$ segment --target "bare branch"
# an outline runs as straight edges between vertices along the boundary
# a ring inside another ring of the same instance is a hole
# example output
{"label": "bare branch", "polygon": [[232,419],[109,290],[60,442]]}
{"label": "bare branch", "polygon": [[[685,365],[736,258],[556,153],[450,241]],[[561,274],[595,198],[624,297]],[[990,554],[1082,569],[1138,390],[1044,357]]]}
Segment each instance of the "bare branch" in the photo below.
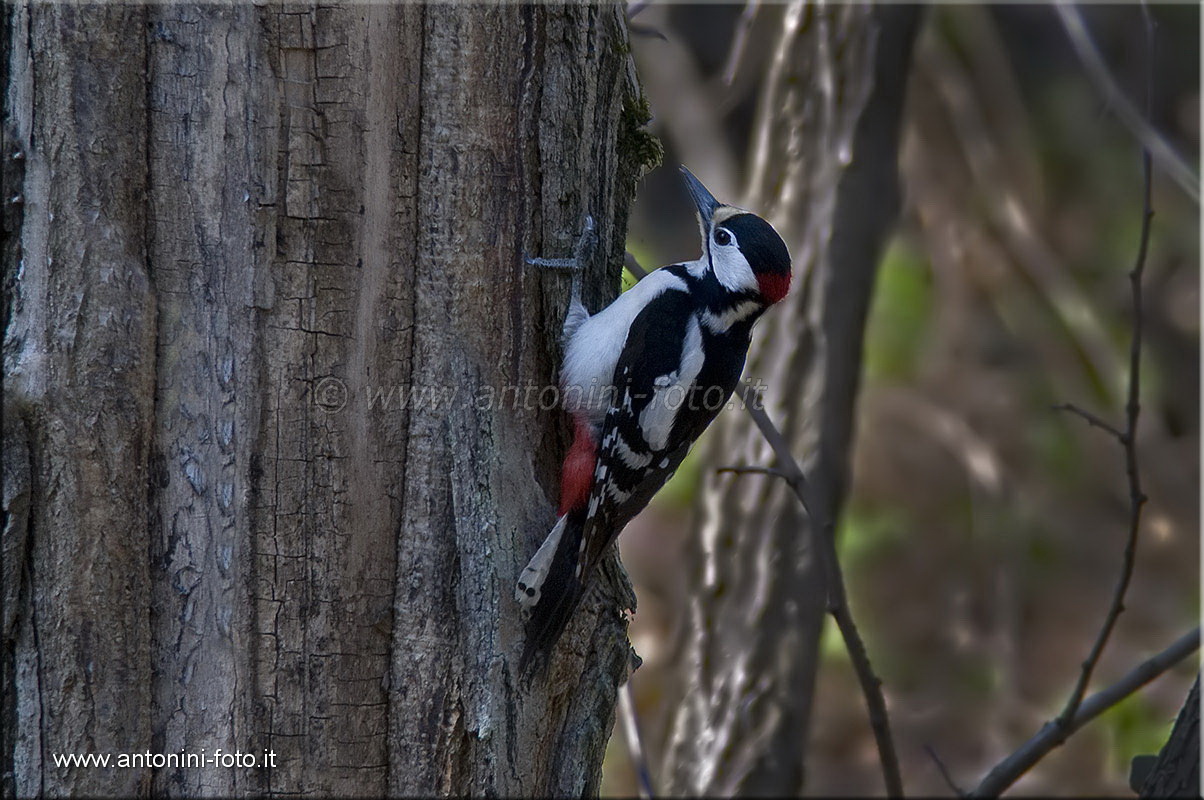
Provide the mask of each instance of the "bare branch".
{"label": "bare branch", "polygon": [[[1143,175],[1143,209],[1139,247],[1130,277],[1132,300],[1133,330],[1130,345],[1130,363],[1126,412],[1126,428],[1123,435],[1118,438],[1123,448],[1130,500],[1129,527],[1121,571],[1116,583],[1109,609],[1088,657],[1083,663],[1079,678],[1057,723],[1065,728],[1072,721],[1085,693],[1094,669],[1124,608],[1124,600],[1133,572],[1142,511],[1147,500],[1141,485],[1137,448],[1137,438],[1140,409],[1140,376],[1142,335],[1144,326],[1142,280],[1145,268],[1153,212],[1151,202],[1152,167],[1149,147],[1142,151]],[[1143,7],[1146,24],[1147,50],[1147,81],[1152,81],[1153,41],[1152,23],[1147,8]],[[1147,113],[1151,88],[1147,84]]]}
{"label": "bare branch", "polygon": [[[835,549],[832,523],[827,514],[817,514],[818,503],[812,501],[804,473],[794,458],[787,440],[765,413],[757,387],[745,382],[739,389],[741,403],[773,450],[780,466],[776,468],[748,466],[723,467],[718,471],[739,474],[766,474],[781,478],[791,487],[810,519],[816,532],[814,544],[827,596],[827,609],[837,623],[861,687],[878,750],[888,797],[903,797],[903,788],[897,755],[889,725],[889,720],[880,680],[874,672],[862,639],[848,607],[842,572]],[[638,279],[648,274],[630,252],[625,254],[625,265]]]}
{"label": "bare branch", "polygon": [[[848,607],[842,572],[835,550],[832,521],[827,513],[819,513],[821,504],[813,497],[803,472],[794,458],[786,439],[768,417],[754,388],[746,383],[740,389],[743,405],[773,450],[780,467],[775,470],[763,470],[768,474],[777,473],[792,489],[812,521],[816,534],[813,540],[827,596],[827,609],[837,623],[861,687],[879,753],[888,797],[903,797],[903,790],[898,761],[880,680],[874,672],[862,639]],[[752,468],[729,469],[730,471],[745,472],[762,471]]]}
{"label": "bare branch", "polygon": [[737,71],[743,58],[752,25],[760,5],[760,0],[747,0],[738,22],[732,41],[726,64],[722,74],[722,79],[725,85],[730,86],[734,83]]}
{"label": "bare branch", "polygon": [[1022,185],[1017,179],[1016,170],[1004,156],[995,131],[965,69],[947,47],[932,47],[921,61],[948,111],[956,140],[976,185],[990,188],[981,195],[989,224],[980,234],[997,240],[1004,253],[1049,306],[1067,333],[1072,347],[1078,352],[1089,374],[1100,381],[1111,396],[1113,383],[1121,373],[1121,364],[1115,353],[1105,327],[1078,282],[1074,280],[1066,264],[1042,232],[1038,216],[1027,209]]}
{"label": "bare branch", "polygon": [[1200,630],[1197,626],[1162,652],[1142,663],[1114,684],[1095,694],[1083,701],[1068,725],[1063,726],[1057,720],[1048,722],[1028,741],[1006,759],[995,766],[969,796],[974,797],[995,797],[1008,788],[1047,754],[1065,741],[1071,734],[1174,666],[1199,649],[1200,641]]}
{"label": "bare branch", "polygon": [[627,4],[626,15],[629,21],[641,13],[649,4],[650,0],[633,0]]}
{"label": "bare branch", "polygon": [[642,279],[648,275],[648,271],[642,267],[634,255],[629,252],[625,252],[624,267],[634,276],[637,281]]}
{"label": "bare branch", "polygon": [[1092,41],[1079,13],[1072,5],[1058,1],[1055,6],[1072,44],[1090,79],[1119,117],[1163,170],[1198,204],[1200,198],[1199,177],[1187,162],[1149,122],[1147,116],[1141,113],[1119,87]]}
{"label": "bare branch", "polygon": [[738,160],[724,133],[722,111],[717,107],[715,89],[703,75],[698,60],[685,41],[670,25],[667,6],[655,2],[646,6],[640,32],[655,28],[661,41],[654,44],[632,42],[637,62],[655,63],[656,68],[641,71],[641,80],[652,108],[656,109],[652,130],[671,145],[679,161],[694,168],[715,196],[727,199],[735,197],[736,177],[739,173]]}
{"label": "bare branch", "polygon": [[925,744],[924,749],[933,761],[946,784],[954,793],[957,797],[966,797],[967,793],[956,784],[944,763],[931,745]]}
{"label": "bare branch", "polygon": [[1123,444],[1125,436],[1125,434],[1098,416],[1075,405],[1070,403],[1063,403],[1052,406],[1053,410],[1068,412],[1083,419],[1088,425],[1102,429]]}
{"label": "bare branch", "polygon": [[[1071,412],[1109,433],[1122,447],[1129,490],[1129,521],[1122,565],[1105,618],[1066,703],[1060,714],[1020,748],[993,768],[975,791],[973,796],[994,796],[1005,790],[1042,758],[1089,720],[1137,689],[1199,647],[1199,628],[1186,635],[1161,654],[1143,664],[1115,685],[1083,700],[1091,677],[1124,607],[1124,600],[1133,574],[1142,511],[1147,499],[1142,489],[1136,443],[1140,411],[1140,378],[1142,335],[1144,326],[1142,280],[1144,273],[1153,214],[1151,202],[1152,164],[1150,144],[1143,138],[1143,205],[1140,239],[1134,267],[1129,274],[1132,299],[1133,329],[1130,344],[1125,431],[1120,431],[1090,412],[1068,404],[1056,407]],[[1059,12],[1085,63],[1089,61],[1082,48],[1089,47],[1091,56],[1098,61],[1098,55],[1090,45],[1077,12],[1059,5]],[[1152,85],[1153,24],[1147,8],[1143,6],[1147,41],[1147,116]]]}
{"label": "bare branch", "polygon": [[632,694],[630,676],[619,688],[619,709],[623,724],[624,736],[637,778],[639,797],[645,800],[655,797],[651,776],[639,729],[638,718]]}
{"label": "bare branch", "polygon": [[763,474],[786,479],[788,478],[784,473],[779,470],[771,468],[752,466],[728,466],[715,469],[717,473],[748,474]]}

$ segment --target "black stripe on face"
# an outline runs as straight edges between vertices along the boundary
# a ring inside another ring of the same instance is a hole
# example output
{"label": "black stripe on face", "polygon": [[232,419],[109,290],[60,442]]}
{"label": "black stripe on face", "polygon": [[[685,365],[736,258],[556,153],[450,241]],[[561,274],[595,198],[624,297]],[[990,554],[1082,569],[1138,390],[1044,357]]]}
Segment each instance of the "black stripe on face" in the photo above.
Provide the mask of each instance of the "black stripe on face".
{"label": "black stripe on face", "polygon": [[756,290],[749,290],[733,292],[720,284],[712,268],[700,276],[695,276],[683,265],[674,265],[664,268],[681,278],[686,283],[691,297],[699,308],[704,308],[718,315],[749,300],[760,302],[761,296]]}

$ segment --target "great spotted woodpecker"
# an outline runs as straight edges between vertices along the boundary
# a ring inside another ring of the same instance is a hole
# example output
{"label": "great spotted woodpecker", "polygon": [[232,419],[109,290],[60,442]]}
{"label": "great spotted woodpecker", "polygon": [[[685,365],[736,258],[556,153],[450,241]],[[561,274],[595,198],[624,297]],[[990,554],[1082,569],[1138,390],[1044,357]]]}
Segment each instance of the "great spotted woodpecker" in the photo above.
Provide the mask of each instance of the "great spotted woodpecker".
{"label": "great spotted woodpecker", "polygon": [[580,301],[578,273],[594,232],[589,218],[574,259],[528,259],[536,265],[574,269],[572,294],[563,329],[565,352],[560,376],[565,404],[574,421],[575,439],[562,467],[559,519],[520,575],[515,597],[529,612],[521,671],[552,650],[587,589],[594,570],[609,545],[678,468],[693,443],[728,401],[743,369],[753,325],[765,310],[788,294],[792,263],[786,245],[769,223],[748,211],[721,203],[683,166],[684,178],[697,209],[702,238],[702,255],[697,260],[658,268],[592,317]]}

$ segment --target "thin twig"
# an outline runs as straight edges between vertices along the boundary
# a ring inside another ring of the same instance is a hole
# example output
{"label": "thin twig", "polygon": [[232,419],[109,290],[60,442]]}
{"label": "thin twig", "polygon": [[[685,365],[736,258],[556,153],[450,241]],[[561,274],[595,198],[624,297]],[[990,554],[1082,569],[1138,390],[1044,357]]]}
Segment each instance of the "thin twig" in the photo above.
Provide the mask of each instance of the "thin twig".
{"label": "thin twig", "polygon": [[1104,430],[1123,444],[1125,434],[1100,417],[1071,403],[1063,403],[1052,406],[1053,410],[1064,411],[1080,417],[1089,425]]}
{"label": "thin twig", "polygon": [[826,513],[820,513],[821,504],[813,497],[803,472],[794,458],[788,442],[767,415],[756,391],[751,385],[743,384],[740,389],[742,404],[773,450],[779,466],[776,470],[745,468],[738,468],[732,471],[775,473],[791,487],[812,522],[814,544],[827,598],[827,610],[837,623],[861,687],[878,750],[888,797],[903,797],[903,790],[899,766],[880,680],[874,672],[865,647],[848,606],[842,571],[835,550],[832,521]]}
{"label": "thin twig", "polygon": [[998,239],[1004,253],[1049,306],[1066,332],[1071,346],[1080,356],[1089,374],[1100,378],[1111,396],[1114,374],[1120,374],[1121,367],[1104,326],[1089,304],[1082,288],[1070,275],[1067,266],[1041,231],[1040,219],[1025,209],[1023,187],[1017,180],[1002,151],[995,141],[996,135],[965,67],[944,47],[935,47],[922,58],[928,65],[925,70],[944,100],[958,145],[975,183],[991,189],[983,194],[988,224],[987,235]]}
{"label": "thin twig", "polygon": [[628,3],[626,11],[626,15],[629,20],[634,18],[638,15],[650,4],[650,0],[634,0]]}
{"label": "thin twig", "polygon": [[[1064,727],[1070,724],[1086,692],[1093,671],[1124,608],[1124,599],[1133,574],[1142,510],[1147,500],[1141,485],[1137,448],[1137,438],[1140,409],[1140,377],[1142,338],[1144,323],[1142,285],[1153,215],[1151,200],[1152,169],[1150,152],[1148,148],[1142,151],[1143,174],[1143,212],[1139,246],[1134,266],[1129,275],[1132,298],[1133,329],[1130,344],[1128,390],[1125,431],[1118,439],[1123,448],[1126,473],[1128,481],[1130,506],[1128,535],[1124,551],[1121,572],[1117,580],[1108,612],[1087,658],[1084,662],[1077,682],[1057,722]],[[1152,82],[1153,34],[1148,9],[1143,6],[1146,24],[1148,69],[1147,80]],[[1147,84],[1147,114],[1151,87]]]}
{"label": "thin twig", "polygon": [[645,800],[655,797],[652,780],[639,729],[638,719],[631,687],[630,676],[619,688],[620,714],[624,727],[624,735],[636,774],[639,797]]}
{"label": "thin twig", "polygon": [[1142,114],[1119,87],[1093,42],[1076,8],[1063,2],[1057,2],[1055,6],[1072,44],[1090,79],[1122,121],[1133,133],[1147,152],[1151,153],[1161,168],[1198,204],[1200,198],[1199,177],[1188,163],[1149,122],[1148,113]]}
{"label": "thin twig", "polygon": [[[880,680],[874,672],[862,639],[848,607],[842,572],[834,545],[833,524],[826,514],[820,517],[816,512],[820,504],[811,502],[806,478],[793,456],[789,443],[766,414],[757,387],[745,382],[739,390],[743,406],[773,450],[780,466],[776,469],[751,466],[722,467],[720,471],[766,474],[783,479],[792,489],[812,522],[816,550],[827,597],[827,609],[836,621],[860,684],[867,708],[867,714],[875,737],[888,798],[903,798],[903,788],[899,765]],[[638,281],[649,274],[628,251],[625,255],[625,265]]]}
{"label": "thin twig", "polygon": [[[1153,215],[1151,200],[1152,164],[1150,144],[1143,138],[1143,205],[1140,241],[1134,265],[1129,274],[1132,299],[1133,328],[1130,344],[1125,430],[1121,431],[1091,413],[1070,405],[1060,406],[1111,434],[1123,449],[1130,504],[1128,530],[1121,570],[1114,588],[1107,613],[1075,684],[1061,713],[1021,747],[993,768],[974,792],[974,796],[994,796],[1005,790],[1082,725],[1199,647],[1199,628],[1185,636],[1162,654],[1147,662],[1112,687],[1084,700],[1091,677],[1124,608],[1124,600],[1133,574],[1142,510],[1147,500],[1141,486],[1137,446],[1138,425],[1140,413],[1140,377],[1142,338],[1144,323],[1142,286]],[[1146,113],[1148,117],[1153,81],[1153,24],[1148,9],[1143,5],[1147,36]],[[1086,63],[1081,44],[1075,37],[1086,37],[1081,20],[1073,10],[1058,6],[1063,21]],[[1092,46],[1089,51],[1099,59]]]}
{"label": "thin twig", "polygon": [[752,25],[760,5],[760,0],[747,0],[736,26],[726,64],[722,74],[723,83],[730,87],[734,82],[737,71],[744,54]]}
{"label": "thin twig", "polygon": [[638,261],[633,254],[629,252],[625,252],[625,256],[624,265],[637,281],[642,279],[648,275],[648,271],[640,265]]}
{"label": "thin twig", "polygon": [[931,745],[925,744],[924,749],[933,761],[946,784],[954,793],[957,797],[966,797],[968,794],[955,783],[947,767]]}
{"label": "thin twig", "polygon": [[772,468],[753,466],[727,466],[716,468],[716,473],[748,474],[764,474],[786,479],[787,477],[784,473],[779,470]]}
{"label": "thin twig", "polygon": [[1200,628],[1196,627],[1165,650],[1141,664],[1115,683],[1083,701],[1068,726],[1060,726],[1057,721],[1047,722],[1036,734],[1006,759],[995,766],[969,796],[974,797],[995,797],[1008,788],[1047,754],[1065,741],[1071,734],[1174,666],[1200,648]]}

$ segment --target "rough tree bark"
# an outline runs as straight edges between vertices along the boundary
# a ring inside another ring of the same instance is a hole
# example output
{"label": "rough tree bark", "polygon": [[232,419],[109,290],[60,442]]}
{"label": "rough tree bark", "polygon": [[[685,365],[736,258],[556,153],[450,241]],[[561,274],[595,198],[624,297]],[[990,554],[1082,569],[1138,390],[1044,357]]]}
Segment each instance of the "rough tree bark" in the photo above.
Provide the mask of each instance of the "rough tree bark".
{"label": "rough tree bark", "polygon": [[1197,676],[1173,727],[1170,737],[1159,754],[1141,788],[1140,795],[1144,798],[1199,797],[1201,793],[1200,763],[1201,759],[1200,734],[1200,680]]}
{"label": "rough tree bark", "polygon": [[[747,206],[765,211],[791,244],[797,284],[790,299],[766,318],[755,340],[745,374],[765,381],[766,410],[791,442],[829,519],[835,519],[845,491],[864,323],[878,259],[899,205],[896,171],[899,118],[918,11],[915,7],[794,4],[787,7],[761,102]],[[684,674],[666,762],[666,784],[674,794],[795,795],[803,788],[805,749],[825,601],[809,544],[808,521],[782,480],[712,474],[704,478],[698,536],[690,540],[689,555],[697,571],[680,656]],[[728,412],[716,424],[705,455],[707,465],[771,465],[772,453],[746,414]]]}
{"label": "rough tree bark", "polygon": [[[620,6],[218,5],[84,6],[22,2],[4,5],[5,397],[3,619],[3,794],[77,794],[576,794],[595,792],[628,645],[618,607],[631,600],[617,569],[580,612],[547,681],[521,688],[513,671],[522,629],[510,587],[552,520],[557,458],[569,432],[537,391],[552,382],[568,282],[524,267],[523,251],[566,255],[587,211],[605,234],[585,284],[595,306],[617,290],[629,200],[641,169],[655,156]],[[57,753],[215,752],[276,752],[274,768],[56,768]]]}

